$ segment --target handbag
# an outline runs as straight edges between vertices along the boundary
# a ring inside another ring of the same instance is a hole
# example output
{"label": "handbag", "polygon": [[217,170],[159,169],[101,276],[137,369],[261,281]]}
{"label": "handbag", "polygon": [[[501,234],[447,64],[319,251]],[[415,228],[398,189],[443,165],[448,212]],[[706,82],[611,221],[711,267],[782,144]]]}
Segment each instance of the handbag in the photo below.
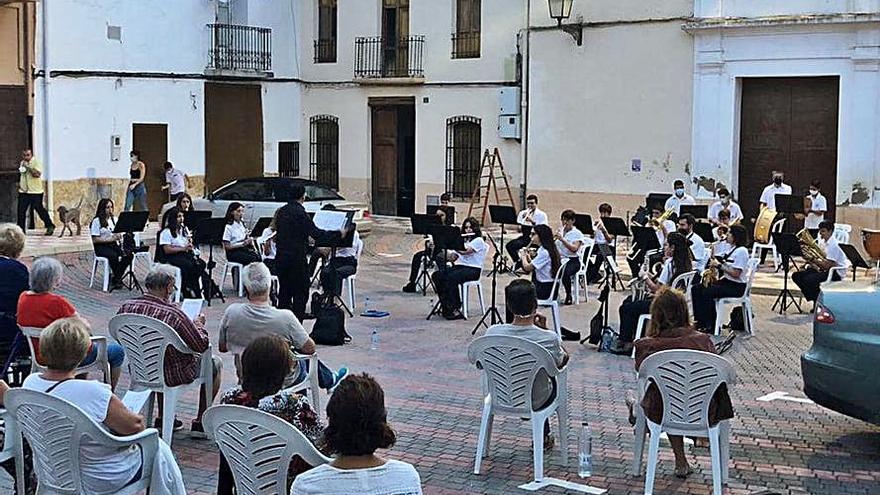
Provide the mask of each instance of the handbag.
{"label": "handbag", "polygon": [[342,345],[351,341],[351,336],[345,331],[345,314],[342,308],[335,304],[332,296],[328,295],[320,295],[313,297],[312,306],[312,313],[317,317],[310,336],[315,343],[323,345]]}

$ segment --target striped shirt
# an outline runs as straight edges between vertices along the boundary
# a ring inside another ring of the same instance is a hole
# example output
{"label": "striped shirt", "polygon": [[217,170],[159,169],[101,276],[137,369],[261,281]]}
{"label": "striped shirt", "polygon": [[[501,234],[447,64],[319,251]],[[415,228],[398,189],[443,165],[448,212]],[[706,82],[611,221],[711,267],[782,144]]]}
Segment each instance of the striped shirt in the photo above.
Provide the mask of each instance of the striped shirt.
{"label": "striped shirt", "polygon": [[[209,343],[207,332],[201,324],[194,323],[179,307],[150,294],[145,295],[125,302],[116,314],[136,314],[151,317],[164,322],[174,329],[190,349],[199,354],[208,349]],[[165,381],[168,386],[178,386],[192,382],[200,374],[200,355],[184,354],[170,347],[165,350]]]}

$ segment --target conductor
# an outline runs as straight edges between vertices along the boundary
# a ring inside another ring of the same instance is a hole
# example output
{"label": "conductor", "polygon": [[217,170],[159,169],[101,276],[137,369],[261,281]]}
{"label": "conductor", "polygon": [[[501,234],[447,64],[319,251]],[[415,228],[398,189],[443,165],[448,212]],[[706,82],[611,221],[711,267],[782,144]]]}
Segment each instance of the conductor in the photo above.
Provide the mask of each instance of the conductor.
{"label": "conductor", "polygon": [[276,268],[279,281],[278,308],[291,310],[300,321],[304,319],[310,281],[307,269],[306,253],[310,237],[321,243],[328,243],[341,240],[353,226],[346,227],[337,231],[328,231],[319,229],[308,215],[303,205],[306,190],[302,184],[294,183],[291,187],[290,203],[278,209],[276,224],[277,229],[276,242]]}

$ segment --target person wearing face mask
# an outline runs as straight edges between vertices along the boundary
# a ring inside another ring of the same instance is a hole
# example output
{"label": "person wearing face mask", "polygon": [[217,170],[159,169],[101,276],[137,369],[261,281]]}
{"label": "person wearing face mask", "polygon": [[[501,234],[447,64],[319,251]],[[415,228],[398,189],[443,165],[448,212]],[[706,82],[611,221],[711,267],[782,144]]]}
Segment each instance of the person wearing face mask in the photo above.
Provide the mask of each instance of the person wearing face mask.
{"label": "person wearing face mask", "polygon": [[820,181],[814,180],[811,184],[809,191],[809,198],[811,201],[811,206],[805,213],[804,227],[813,233],[815,238],[815,233],[820,228],[820,224],[824,221],[827,208],[827,201],[820,191]]}
{"label": "person wearing face mask", "polygon": [[144,211],[148,209],[146,188],[144,182],[146,175],[146,166],[140,159],[140,151],[133,149],[130,153],[130,180],[126,194],[124,207],[124,211],[132,211],[133,207],[137,211]]}
{"label": "person wearing face mask", "polygon": [[680,213],[680,205],[695,205],[696,202],[693,196],[686,194],[684,182],[681,180],[676,180],[674,183],[674,194],[666,200],[665,206],[665,210],[673,209],[678,216]]}
{"label": "person wearing face mask", "polygon": [[788,195],[792,194],[792,190],[791,186],[783,182],[784,174],[778,171],[774,171],[772,178],[773,182],[764,188],[760,198],[760,202],[761,208],[767,208],[776,209],[775,196],[778,194],[783,194]]}
{"label": "person wearing face mask", "polygon": [[714,202],[710,207],[708,211],[708,218],[716,226],[721,224],[719,217],[719,213],[723,210],[727,210],[729,214],[729,224],[735,224],[742,221],[743,215],[740,206],[732,200],[731,194],[727,188],[722,187],[717,190],[718,201]]}

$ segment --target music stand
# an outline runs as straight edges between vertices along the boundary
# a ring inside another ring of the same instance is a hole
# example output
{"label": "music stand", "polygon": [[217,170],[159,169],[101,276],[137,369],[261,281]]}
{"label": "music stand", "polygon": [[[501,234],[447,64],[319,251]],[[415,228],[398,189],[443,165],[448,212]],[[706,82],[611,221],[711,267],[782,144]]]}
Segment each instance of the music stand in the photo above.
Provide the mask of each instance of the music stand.
{"label": "music stand", "polygon": [[212,215],[211,211],[205,210],[190,210],[184,212],[184,224],[189,227],[190,230],[194,232],[197,230],[198,226],[203,220],[210,219]]}
{"label": "music stand", "polygon": [[588,214],[580,214],[576,213],[575,216],[574,226],[584,234],[587,235],[594,235],[593,222],[591,216]]}
{"label": "music stand", "polygon": [[[446,263],[446,254],[448,250],[461,251],[465,250],[462,234],[458,226],[450,226],[434,225],[430,231],[436,247],[444,251],[444,256],[443,263]],[[426,318],[426,320],[430,320],[433,315],[439,312],[441,305],[440,296],[435,304]]]}
{"label": "music stand", "polygon": [[[778,305],[780,315],[787,311],[792,305],[796,307],[799,313],[803,312],[799,304],[789,289],[788,285],[790,269],[789,265],[793,256],[802,256],[799,240],[796,235],[791,233],[773,233],[772,236],[774,243],[782,259],[782,265],[784,277],[783,287],[770,310],[775,311]],[[776,195],[778,197],[783,195]]]}
{"label": "music stand", "polygon": [[646,197],[645,204],[649,218],[650,218],[652,209],[658,209],[662,214],[666,209],[665,204],[668,199],[673,195],[669,193],[661,193],[651,192]]}
{"label": "music stand", "polygon": [[[323,209],[315,213],[314,222],[319,229],[334,231],[344,227],[348,228],[348,233],[343,237],[338,240],[322,239],[315,242],[315,248],[324,247],[330,248],[331,252],[327,258],[327,262],[322,264],[321,273],[325,270],[330,270],[335,276],[335,268],[330,267],[330,261],[335,255],[337,248],[344,247],[352,247],[354,240],[354,233],[356,229],[356,225],[352,222],[354,215],[354,211],[348,210]],[[348,316],[353,318],[354,314],[341,297],[340,293],[334,293],[332,298],[350,315]]]}
{"label": "music stand", "polygon": [[707,205],[680,205],[679,217],[689,213],[696,219],[707,219],[709,206]]}
{"label": "music stand", "polygon": [[[624,218],[614,217],[604,217],[601,221],[605,227],[606,231],[616,239],[620,237],[631,237],[631,233]],[[606,270],[606,278],[610,272],[613,278],[611,288],[617,291],[618,285],[623,291],[623,285],[619,275],[619,266],[614,258],[614,254],[608,245],[605,245],[609,254],[604,257],[604,263]],[[600,243],[600,252],[604,253]]]}
{"label": "music stand", "polygon": [[130,291],[136,288],[143,293],[143,290],[138,282],[133,270],[134,251],[129,248],[134,245],[133,237],[135,233],[143,232],[146,226],[148,219],[149,211],[123,211],[120,215],[115,225],[113,233],[122,233],[126,239],[123,242],[123,250],[129,259],[128,266],[121,279],[122,285]]}
{"label": "music stand", "polygon": [[272,217],[262,217],[258,219],[251,232],[251,237],[255,238],[259,238],[263,233],[266,228],[270,225],[272,221]]}
{"label": "music stand", "polygon": [[850,261],[853,273],[851,274],[854,282],[856,279],[856,272],[857,268],[862,268],[866,269],[866,276],[871,268],[854,246],[849,244],[840,243],[839,245],[849,261]]}
{"label": "music stand", "polygon": [[[803,214],[804,206],[804,200],[803,196],[790,194],[775,194],[776,208],[777,213],[781,213],[787,216],[793,217],[796,214]],[[792,218],[789,218],[785,223],[785,230],[788,232],[794,232],[800,229],[792,222]]]}
{"label": "music stand", "polygon": [[[225,218],[217,217],[219,218],[209,218],[201,220],[195,227],[193,231],[193,240],[196,245],[208,245],[209,249],[209,257],[206,266],[209,276],[209,287],[203,289],[203,293],[207,294],[207,305],[210,306],[214,291],[213,288],[213,273],[216,263],[213,259],[213,246],[222,246],[224,230],[227,224]],[[219,293],[219,297],[225,304],[225,298],[220,289]]]}
{"label": "music stand", "polygon": [[[495,251],[493,255],[493,267],[491,272],[488,276],[492,277],[491,288],[490,306],[472,330],[472,335],[476,334],[477,330],[482,326],[494,325],[503,321],[496,305],[497,279],[497,275],[502,269],[506,269],[503,246],[504,240],[505,225],[515,224],[517,219],[517,214],[515,210],[512,206],[495,205],[489,205],[490,215],[490,220],[494,223],[501,224],[501,234],[500,245],[495,243],[494,239],[489,237]],[[490,318],[490,324],[486,323],[487,318]]]}
{"label": "music stand", "polygon": [[[411,216],[411,222],[413,233],[427,237],[430,233],[433,226],[438,226],[442,225],[439,217],[435,214],[420,214],[416,213]],[[436,291],[435,287],[428,271],[430,265],[433,252],[426,246],[422,260],[422,267],[416,280],[416,284],[417,290],[420,290],[425,297],[429,285]]]}
{"label": "music stand", "polygon": [[438,210],[442,210],[445,214],[445,220],[444,225],[450,226],[455,224],[456,216],[456,210],[454,206],[448,205],[426,205],[426,212],[428,215],[432,215],[436,216]]}
{"label": "music stand", "polygon": [[713,230],[713,226],[706,222],[696,222],[693,227],[694,233],[696,233],[704,242],[709,243],[715,242]]}

